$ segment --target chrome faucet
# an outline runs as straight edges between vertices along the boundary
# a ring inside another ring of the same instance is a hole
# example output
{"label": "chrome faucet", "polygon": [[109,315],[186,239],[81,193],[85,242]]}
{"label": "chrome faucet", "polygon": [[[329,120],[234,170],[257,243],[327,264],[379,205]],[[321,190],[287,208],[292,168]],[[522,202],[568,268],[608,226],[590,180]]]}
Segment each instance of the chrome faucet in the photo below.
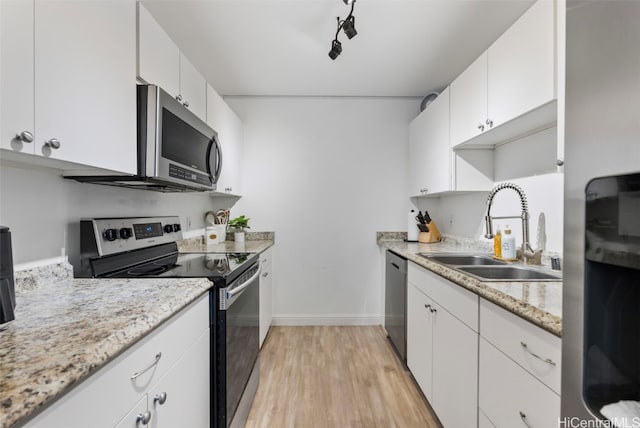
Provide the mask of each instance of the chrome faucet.
{"label": "chrome faucet", "polygon": [[[522,188],[515,184],[511,183],[502,183],[493,188],[490,192],[487,199],[487,213],[485,217],[486,232],[485,236],[488,240],[494,238],[492,221],[495,219],[507,219],[520,218],[522,222],[522,232],[523,238],[522,247],[518,258],[527,263],[528,258],[534,264],[541,264],[541,250],[534,250],[531,245],[530,241],[529,226],[529,217],[528,206],[525,193]],[[519,195],[521,204],[521,216],[511,216],[491,217],[490,212],[494,197],[500,191],[505,189],[510,189],[515,191]]]}

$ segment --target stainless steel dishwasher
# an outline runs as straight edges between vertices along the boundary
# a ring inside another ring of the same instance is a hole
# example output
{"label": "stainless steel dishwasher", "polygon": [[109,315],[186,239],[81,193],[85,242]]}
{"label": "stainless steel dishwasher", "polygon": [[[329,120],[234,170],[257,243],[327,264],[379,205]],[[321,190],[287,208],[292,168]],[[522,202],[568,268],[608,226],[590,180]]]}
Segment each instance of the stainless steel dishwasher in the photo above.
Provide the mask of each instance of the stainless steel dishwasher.
{"label": "stainless steel dishwasher", "polygon": [[396,351],[402,362],[406,365],[406,328],[407,286],[407,259],[400,256],[387,250],[386,254],[385,279],[385,327],[389,339]]}

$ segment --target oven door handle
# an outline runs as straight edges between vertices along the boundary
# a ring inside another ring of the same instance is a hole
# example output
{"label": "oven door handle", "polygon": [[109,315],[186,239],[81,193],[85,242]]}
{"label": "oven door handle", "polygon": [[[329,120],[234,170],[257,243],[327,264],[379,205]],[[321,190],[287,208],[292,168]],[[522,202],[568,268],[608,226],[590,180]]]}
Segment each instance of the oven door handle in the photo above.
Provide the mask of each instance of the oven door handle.
{"label": "oven door handle", "polygon": [[259,263],[257,272],[253,275],[246,281],[232,290],[227,292],[227,299],[230,299],[236,295],[240,293],[245,289],[257,278],[258,278],[261,272],[261,266]]}

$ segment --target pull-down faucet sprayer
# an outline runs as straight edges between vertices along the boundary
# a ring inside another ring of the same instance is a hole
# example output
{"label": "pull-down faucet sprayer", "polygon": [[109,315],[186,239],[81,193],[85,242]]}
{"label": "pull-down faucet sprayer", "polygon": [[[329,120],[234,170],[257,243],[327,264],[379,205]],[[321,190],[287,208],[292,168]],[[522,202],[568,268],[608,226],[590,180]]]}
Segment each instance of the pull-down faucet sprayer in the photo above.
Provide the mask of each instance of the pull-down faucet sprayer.
{"label": "pull-down faucet sprayer", "polygon": [[[485,236],[488,240],[494,238],[492,221],[495,219],[501,219],[520,218],[522,221],[522,231],[523,239],[521,253],[522,262],[526,262],[529,257],[535,263],[540,264],[541,251],[533,249],[530,242],[529,223],[529,217],[528,206],[526,196],[522,188],[515,184],[511,183],[502,183],[493,188],[490,192],[487,199],[487,212],[485,219],[486,232]],[[491,217],[490,212],[494,198],[498,192],[505,189],[509,189],[513,190],[519,195],[521,204],[521,216],[511,216]]]}

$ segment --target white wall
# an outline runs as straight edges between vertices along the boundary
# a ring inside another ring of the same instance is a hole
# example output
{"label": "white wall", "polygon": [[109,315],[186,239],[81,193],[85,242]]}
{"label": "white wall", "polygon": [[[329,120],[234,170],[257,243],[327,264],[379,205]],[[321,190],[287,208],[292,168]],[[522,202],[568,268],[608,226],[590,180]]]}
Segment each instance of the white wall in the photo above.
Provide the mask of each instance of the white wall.
{"label": "white wall", "polygon": [[348,98],[231,98],[225,99],[244,122],[243,182],[246,195],[234,209],[235,214],[245,214],[252,219],[252,228],[259,230],[273,230],[276,234],[274,269],[274,321],[281,324],[355,324],[380,322],[382,292],[379,265],[379,255],[374,232],[384,230],[403,230],[406,226],[408,163],[408,124],[417,114],[419,101],[402,99]]}
{"label": "white wall", "polygon": [[68,255],[71,262],[75,263],[79,255],[79,222],[80,218],[170,215],[179,215],[184,232],[204,228],[204,212],[211,210],[230,207],[238,199],[229,197],[215,198],[198,193],[182,194],[164,194],[155,192],[82,183],[62,178],[58,170],[22,166],[5,161],[0,166],[0,224],[11,228],[14,264],[26,263]]}

